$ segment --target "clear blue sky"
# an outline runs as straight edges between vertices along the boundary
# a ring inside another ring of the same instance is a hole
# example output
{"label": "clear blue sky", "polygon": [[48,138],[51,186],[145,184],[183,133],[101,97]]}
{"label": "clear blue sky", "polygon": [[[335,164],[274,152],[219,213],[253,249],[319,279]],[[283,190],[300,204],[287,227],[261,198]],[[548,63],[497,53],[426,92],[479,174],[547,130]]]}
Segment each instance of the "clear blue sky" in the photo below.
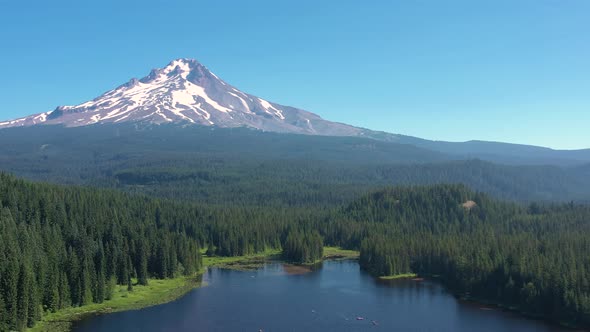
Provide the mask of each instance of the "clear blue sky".
{"label": "clear blue sky", "polygon": [[313,0],[283,1],[54,1],[0,0],[0,119],[13,118],[54,109],[57,105],[72,105],[91,99],[133,77],[144,77],[151,68],[160,67],[179,57],[196,58],[219,76],[242,90],[278,103],[299,107],[319,114],[325,118],[364,127],[432,139],[458,141],[477,139],[533,144],[559,148],[590,148],[590,0],[489,0],[323,1]]}

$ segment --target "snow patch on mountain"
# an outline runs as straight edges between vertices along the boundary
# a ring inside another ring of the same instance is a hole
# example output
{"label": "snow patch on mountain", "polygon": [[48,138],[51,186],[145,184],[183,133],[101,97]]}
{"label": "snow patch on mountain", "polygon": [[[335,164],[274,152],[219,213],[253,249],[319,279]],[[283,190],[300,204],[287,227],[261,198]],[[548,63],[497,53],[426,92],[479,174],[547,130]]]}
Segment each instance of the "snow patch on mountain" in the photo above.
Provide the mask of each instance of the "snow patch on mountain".
{"label": "snow patch on mountain", "polygon": [[[258,99],[265,110],[270,114],[276,115],[277,116],[283,120],[285,119],[285,118],[282,113],[282,110],[280,110],[271,105],[269,102],[260,98],[258,98]],[[271,109],[275,111],[271,113]]]}

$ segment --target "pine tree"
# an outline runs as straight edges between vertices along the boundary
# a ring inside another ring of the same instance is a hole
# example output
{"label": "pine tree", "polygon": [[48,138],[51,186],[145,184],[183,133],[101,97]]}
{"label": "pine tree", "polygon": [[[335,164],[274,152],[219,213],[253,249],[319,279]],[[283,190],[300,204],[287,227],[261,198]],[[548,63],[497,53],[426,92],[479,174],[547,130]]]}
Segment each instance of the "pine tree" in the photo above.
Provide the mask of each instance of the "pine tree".
{"label": "pine tree", "polygon": [[128,292],[132,292],[133,290],[133,286],[131,278],[131,276],[129,273],[127,280],[127,290]]}
{"label": "pine tree", "polygon": [[31,276],[29,270],[27,259],[25,258],[20,265],[20,270],[18,282],[17,307],[17,330],[23,330],[27,327],[29,315],[28,311],[29,309],[29,293],[34,290],[30,289],[31,284],[30,280]]}
{"label": "pine tree", "polygon": [[0,331],[8,331],[9,329],[9,325],[7,319],[9,315],[8,314],[4,300],[3,294],[0,291]]}
{"label": "pine tree", "polygon": [[141,239],[138,245],[137,266],[137,273],[138,283],[141,285],[148,285],[148,257],[147,248],[144,241]]}

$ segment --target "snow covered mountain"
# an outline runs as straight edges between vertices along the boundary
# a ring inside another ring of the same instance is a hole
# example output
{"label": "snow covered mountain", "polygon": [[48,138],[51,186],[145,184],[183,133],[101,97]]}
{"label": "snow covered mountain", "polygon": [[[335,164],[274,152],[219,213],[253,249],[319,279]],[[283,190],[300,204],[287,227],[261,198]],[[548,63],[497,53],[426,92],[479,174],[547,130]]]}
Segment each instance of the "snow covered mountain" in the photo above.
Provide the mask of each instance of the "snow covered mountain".
{"label": "snow covered mountain", "polygon": [[133,122],[148,124],[174,123],[224,127],[248,127],[266,131],[319,135],[342,136],[365,136],[367,130],[343,124],[327,121],[315,114],[291,107],[277,104],[243,92],[223,81],[196,60],[188,59],[178,59],[171,62],[164,68],[152,70],[149,75],[139,80],[134,79],[90,101],[74,106],[59,106],[54,110],[10,121],[0,122],[0,128],[46,124],[59,124],[69,127],[83,126],[99,123],[110,123]]}
{"label": "snow covered mountain", "polygon": [[160,69],[154,69],[147,77],[134,79],[90,101],[74,106],[59,106],[55,110],[8,121],[0,121],[0,128],[37,126],[46,124],[78,127],[96,124],[137,124],[145,127],[160,124],[212,126],[226,128],[244,127],[271,132],[305,134],[309,135],[363,137],[380,141],[405,144],[439,152],[459,158],[478,158],[491,161],[512,164],[538,164],[577,165],[590,162],[590,149],[583,150],[561,151],[540,147],[494,142],[469,141],[460,143],[427,140],[414,137],[371,130],[325,120],[315,114],[299,109],[274,103],[241,91],[222,80],[197,61],[189,59],[177,59]]}

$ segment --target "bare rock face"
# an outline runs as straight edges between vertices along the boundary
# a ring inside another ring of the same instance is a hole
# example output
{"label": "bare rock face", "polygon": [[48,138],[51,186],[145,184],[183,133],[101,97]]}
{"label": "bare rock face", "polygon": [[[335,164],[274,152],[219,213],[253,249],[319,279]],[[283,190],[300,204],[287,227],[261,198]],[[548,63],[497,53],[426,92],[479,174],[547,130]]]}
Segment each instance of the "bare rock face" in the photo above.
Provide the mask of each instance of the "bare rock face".
{"label": "bare rock face", "polygon": [[46,124],[59,124],[69,127],[90,125],[98,123],[110,123],[133,122],[147,124],[175,123],[185,125],[199,125],[225,127],[248,127],[265,131],[334,136],[366,136],[367,130],[343,124],[327,121],[315,114],[291,107],[280,105],[243,92],[223,81],[196,60],[188,59],[176,59],[163,68],[152,70],[148,76],[140,79],[134,79],[90,101],[74,106],[59,106],[55,110],[5,122],[0,122],[0,128]]}

